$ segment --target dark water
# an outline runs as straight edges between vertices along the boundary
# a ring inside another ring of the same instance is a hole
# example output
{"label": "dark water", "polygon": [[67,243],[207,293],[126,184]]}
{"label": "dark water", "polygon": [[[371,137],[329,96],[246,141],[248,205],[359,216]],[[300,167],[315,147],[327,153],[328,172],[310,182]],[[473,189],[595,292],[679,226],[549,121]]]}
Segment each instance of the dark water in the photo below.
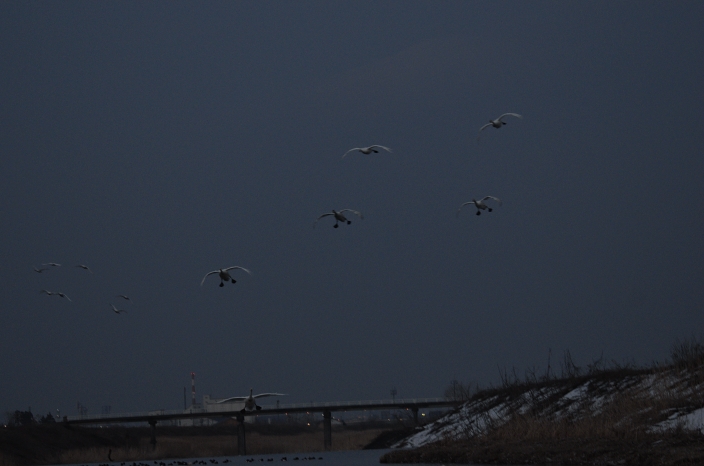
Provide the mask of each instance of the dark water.
{"label": "dark water", "polygon": [[[153,460],[147,461],[125,462],[123,466],[156,466],[162,462],[167,465],[178,466],[177,462],[183,462],[190,463],[194,466],[227,466],[231,465],[242,466],[254,466],[261,465],[280,466],[284,464],[288,466],[367,466],[380,465],[379,460],[381,456],[391,450],[387,449],[380,449],[376,450],[366,450],[283,454],[274,454],[216,457],[172,459],[160,460],[155,464]],[[121,462],[111,463],[81,463],[71,466],[95,466],[99,465],[120,466]],[[431,466],[428,464],[416,463],[411,466]]]}
{"label": "dark water", "polygon": [[[178,466],[177,461],[190,463],[194,466],[204,466],[203,461],[208,466],[227,466],[231,465],[242,466],[255,466],[259,465],[280,466],[284,464],[288,466],[362,466],[379,465],[379,459],[382,455],[391,450],[385,449],[368,450],[303,453],[275,454],[196,458],[158,460],[156,465],[153,460],[147,461],[125,462],[124,466],[145,466],[156,466],[162,462],[167,465]],[[120,466],[121,462],[111,463],[83,463],[74,466],[94,466],[100,465]]]}

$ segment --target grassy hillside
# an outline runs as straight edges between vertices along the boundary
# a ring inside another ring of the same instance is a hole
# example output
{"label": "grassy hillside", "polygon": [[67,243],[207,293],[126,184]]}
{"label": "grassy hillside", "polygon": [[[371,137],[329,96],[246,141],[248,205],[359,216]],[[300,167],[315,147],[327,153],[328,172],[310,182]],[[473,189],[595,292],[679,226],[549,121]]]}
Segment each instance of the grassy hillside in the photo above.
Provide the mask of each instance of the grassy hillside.
{"label": "grassy hillside", "polygon": [[643,367],[626,366],[598,361],[584,369],[574,366],[567,352],[559,377],[548,374],[540,378],[529,372],[522,381],[513,373],[504,375],[501,387],[477,391],[458,409],[396,445],[416,448],[391,452],[383,458],[382,462],[502,463],[543,464],[553,462],[564,464],[636,464],[704,464],[704,346],[695,340],[676,343],[673,347],[670,362]]}

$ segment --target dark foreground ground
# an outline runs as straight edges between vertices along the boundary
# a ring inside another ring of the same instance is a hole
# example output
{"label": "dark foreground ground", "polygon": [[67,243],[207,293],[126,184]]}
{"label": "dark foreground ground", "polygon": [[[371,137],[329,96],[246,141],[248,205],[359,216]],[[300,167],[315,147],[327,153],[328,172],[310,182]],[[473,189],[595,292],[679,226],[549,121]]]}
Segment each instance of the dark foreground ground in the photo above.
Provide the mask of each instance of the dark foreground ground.
{"label": "dark foreground ground", "polygon": [[523,441],[485,442],[473,442],[429,445],[417,449],[391,451],[381,458],[381,463],[433,463],[446,464],[451,463],[474,464],[535,464],[590,465],[704,465],[704,436],[700,434],[681,434],[663,436],[649,435],[637,440],[600,439],[600,438],[565,439],[548,442]]}
{"label": "dark foreground ground", "polygon": [[[237,425],[222,425],[207,427],[157,427],[157,449],[151,448],[151,428],[125,427],[91,428],[54,424],[0,428],[0,466],[14,466],[52,464],[108,462],[108,452],[113,461],[120,462],[171,458],[233,456],[237,454]],[[323,428],[294,425],[247,425],[247,454],[260,454],[323,451]],[[413,429],[400,426],[370,424],[333,429],[333,450],[353,450],[375,448],[387,448],[393,443],[412,433]]]}

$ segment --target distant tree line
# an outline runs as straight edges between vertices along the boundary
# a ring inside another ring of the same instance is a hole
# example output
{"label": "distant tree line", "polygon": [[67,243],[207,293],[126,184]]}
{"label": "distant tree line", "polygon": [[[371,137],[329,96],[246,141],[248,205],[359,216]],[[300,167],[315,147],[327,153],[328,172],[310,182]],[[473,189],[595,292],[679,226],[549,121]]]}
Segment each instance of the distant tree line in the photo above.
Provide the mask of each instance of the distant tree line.
{"label": "distant tree line", "polygon": [[26,426],[40,424],[47,424],[56,422],[50,412],[36,420],[30,408],[30,410],[24,411],[16,410],[13,412],[10,411],[6,412],[7,422],[7,426]]}

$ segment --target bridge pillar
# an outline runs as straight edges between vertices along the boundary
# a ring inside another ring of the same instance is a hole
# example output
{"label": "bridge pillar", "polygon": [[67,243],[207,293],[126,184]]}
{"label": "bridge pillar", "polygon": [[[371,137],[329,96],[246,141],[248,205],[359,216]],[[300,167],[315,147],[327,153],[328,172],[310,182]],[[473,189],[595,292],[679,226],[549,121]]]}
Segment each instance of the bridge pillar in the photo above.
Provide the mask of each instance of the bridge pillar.
{"label": "bridge pillar", "polygon": [[245,431],[244,414],[238,413],[236,418],[238,422],[237,426],[238,430],[237,431],[237,437],[238,455],[246,455]]}
{"label": "bridge pillar", "polygon": [[330,410],[325,409],[323,413],[324,419],[324,451],[330,451],[332,446],[331,435],[331,418],[332,418]]}
{"label": "bridge pillar", "polygon": [[149,419],[148,422],[151,427],[151,438],[150,442],[154,450],[156,447],[156,425],[157,421],[154,419]]}
{"label": "bridge pillar", "polygon": [[419,422],[418,421],[418,414],[419,408],[416,406],[412,406],[411,409],[413,413],[414,419],[414,425],[417,426],[418,426]]}

